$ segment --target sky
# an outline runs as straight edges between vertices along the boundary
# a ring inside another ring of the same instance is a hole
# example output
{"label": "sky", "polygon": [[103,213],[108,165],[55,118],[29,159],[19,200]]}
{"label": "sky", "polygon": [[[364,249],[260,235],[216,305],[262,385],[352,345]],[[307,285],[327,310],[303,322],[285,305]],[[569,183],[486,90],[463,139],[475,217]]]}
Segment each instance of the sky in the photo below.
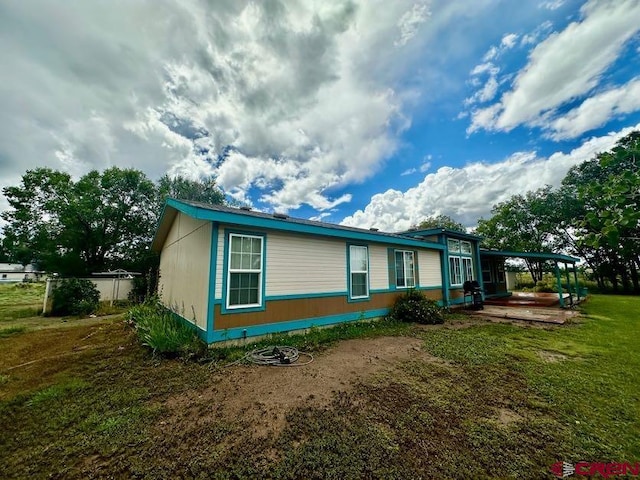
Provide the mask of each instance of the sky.
{"label": "sky", "polygon": [[[89,171],[113,166],[142,169],[153,181],[166,173],[197,179],[213,175],[229,197],[263,211],[386,231],[402,231],[432,215],[445,214],[469,227],[490,216],[492,205],[545,185],[558,186],[569,168],[611,148],[619,138],[640,127],[640,0],[443,0],[259,1],[223,0],[2,0],[0,12],[0,187],[18,184],[26,170],[42,166],[65,171],[77,178]],[[0,197],[0,211],[9,207],[5,197]]]}

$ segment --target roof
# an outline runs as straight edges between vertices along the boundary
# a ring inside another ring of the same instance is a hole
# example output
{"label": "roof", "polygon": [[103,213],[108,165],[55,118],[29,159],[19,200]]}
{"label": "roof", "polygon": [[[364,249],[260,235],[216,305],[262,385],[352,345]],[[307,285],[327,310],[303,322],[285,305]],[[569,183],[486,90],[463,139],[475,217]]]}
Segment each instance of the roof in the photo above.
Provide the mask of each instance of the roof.
{"label": "roof", "polygon": [[438,243],[415,239],[403,234],[380,232],[374,229],[364,229],[292,217],[276,213],[272,214],[246,209],[169,198],[167,200],[152,243],[152,250],[160,251],[176,215],[181,212],[194,218],[228,224],[309,234],[341,238],[356,241],[364,241],[443,250],[444,246]]}
{"label": "roof", "polygon": [[581,260],[578,258],[566,255],[549,252],[524,252],[506,251],[490,250],[480,249],[480,256],[511,258],[536,259],[543,260],[553,260],[571,263],[575,263]]}
{"label": "roof", "polygon": [[399,234],[414,237],[419,236],[427,236],[438,235],[443,234],[450,237],[473,240],[480,240],[484,238],[476,235],[449,229],[445,228],[437,227],[438,228],[422,229],[410,230]]}

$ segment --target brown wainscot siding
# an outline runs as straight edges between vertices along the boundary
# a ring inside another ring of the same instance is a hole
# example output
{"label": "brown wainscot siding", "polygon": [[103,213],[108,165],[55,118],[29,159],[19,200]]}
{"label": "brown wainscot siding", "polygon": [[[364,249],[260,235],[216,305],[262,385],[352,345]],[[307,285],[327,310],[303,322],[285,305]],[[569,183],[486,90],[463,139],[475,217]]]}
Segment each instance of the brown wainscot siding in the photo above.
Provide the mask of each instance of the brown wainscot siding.
{"label": "brown wainscot siding", "polygon": [[[405,291],[392,291],[394,292],[372,293],[369,301],[349,302],[346,295],[328,297],[276,300],[267,300],[264,311],[242,313],[241,310],[236,312],[221,314],[221,304],[216,304],[214,308],[214,330],[221,330],[225,329],[308,319],[312,322],[313,318],[357,312],[390,308],[397,297]],[[438,289],[422,291],[427,298],[438,301],[442,299],[442,290]]]}

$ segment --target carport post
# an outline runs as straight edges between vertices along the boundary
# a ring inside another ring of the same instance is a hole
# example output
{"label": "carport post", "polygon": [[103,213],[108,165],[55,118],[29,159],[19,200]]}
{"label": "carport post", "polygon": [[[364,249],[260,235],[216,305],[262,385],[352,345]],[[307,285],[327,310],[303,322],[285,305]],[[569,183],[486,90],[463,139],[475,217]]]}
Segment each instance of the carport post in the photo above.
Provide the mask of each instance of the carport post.
{"label": "carport post", "polygon": [[566,278],[567,280],[567,285],[570,297],[569,298],[570,304],[573,305],[573,299],[571,286],[570,279],[570,275],[568,269],[568,263],[564,262]]}
{"label": "carport post", "polygon": [[555,267],[555,272],[557,281],[557,285],[559,297],[559,302],[561,307],[565,307],[563,296],[561,280],[560,272],[557,260],[555,263],[554,261]]}
{"label": "carport post", "polygon": [[580,300],[580,290],[577,273],[577,269],[575,263],[573,265],[574,278],[576,287],[577,302],[581,301]]}

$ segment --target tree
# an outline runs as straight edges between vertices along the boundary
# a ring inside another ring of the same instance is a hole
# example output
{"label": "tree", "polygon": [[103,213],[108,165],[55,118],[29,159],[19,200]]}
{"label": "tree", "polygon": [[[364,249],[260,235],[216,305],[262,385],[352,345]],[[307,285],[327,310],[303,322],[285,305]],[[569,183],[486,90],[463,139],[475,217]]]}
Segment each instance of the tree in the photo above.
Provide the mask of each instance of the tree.
{"label": "tree", "polygon": [[125,263],[134,264],[148,249],[157,216],[156,207],[157,190],[154,184],[140,171],[131,169],[121,169],[114,167],[102,172],[92,171],[74,182],[68,174],[45,168],[30,170],[24,175],[20,186],[4,188],[3,192],[9,202],[11,209],[2,213],[2,218],[9,223],[5,228],[6,241],[11,255],[15,258],[21,257],[21,261],[37,261],[42,269],[67,274],[80,275],[115,267]]}
{"label": "tree", "polygon": [[444,214],[440,214],[435,216],[431,216],[427,218],[414,227],[419,230],[435,228],[444,228],[455,231],[466,233],[466,229],[464,225],[456,221],[452,218]]}
{"label": "tree", "polygon": [[638,269],[640,269],[640,236],[638,206],[640,195],[640,178],[638,164],[640,157],[640,132],[634,132],[619,140],[611,151],[598,154],[593,158],[571,169],[563,180],[560,191],[567,204],[572,203],[574,207],[570,212],[571,216],[566,219],[569,225],[568,231],[573,233],[576,241],[567,243],[575,253],[585,259],[593,271],[600,288],[604,288],[604,281],[608,278],[616,291],[621,282],[624,291],[631,291],[631,284],[635,293],[640,293],[640,282],[638,278]]}
{"label": "tree", "polygon": [[160,205],[160,213],[167,197],[178,199],[196,201],[209,204],[225,204],[225,196],[216,183],[215,178],[211,177],[203,180],[191,180],[180,176],[172,177],[165,175],[160,178],[158,185],[158,201]]}
{"label": "tree", "polygon": [[[557,231],[557,216],[554,204],[555,198],[549,185],[532,192],[528,192],[524,195],[515,195],[508,200],[494,206],[492,210],[492,217],[488,220],[480,219],[476,233],[484,238],[482,243],[483,247],[507,251],[538,252],[550,252],[554,239],[554,235]],[[544,269],[544,262],[529,259],[525,259],[526,266],[535,282],[542,280]]]}

